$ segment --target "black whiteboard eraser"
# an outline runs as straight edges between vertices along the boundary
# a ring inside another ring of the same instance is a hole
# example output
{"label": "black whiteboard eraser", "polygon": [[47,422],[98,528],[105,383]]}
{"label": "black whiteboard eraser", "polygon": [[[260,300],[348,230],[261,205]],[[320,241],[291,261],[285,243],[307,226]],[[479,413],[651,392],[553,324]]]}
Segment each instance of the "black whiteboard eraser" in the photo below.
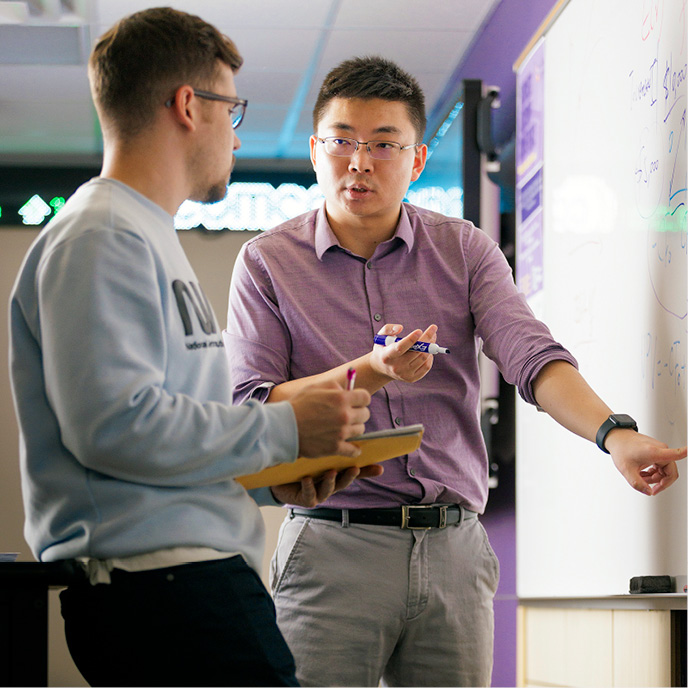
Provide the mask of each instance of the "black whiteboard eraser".
{"label": "black whiteboard eraser", "polygon": [[673,592],[673,585],[671,576],[667,575],[656,575],[654,576],[640,576],[631,578],[630,583],[630,594],[636,594],[669,593]]}

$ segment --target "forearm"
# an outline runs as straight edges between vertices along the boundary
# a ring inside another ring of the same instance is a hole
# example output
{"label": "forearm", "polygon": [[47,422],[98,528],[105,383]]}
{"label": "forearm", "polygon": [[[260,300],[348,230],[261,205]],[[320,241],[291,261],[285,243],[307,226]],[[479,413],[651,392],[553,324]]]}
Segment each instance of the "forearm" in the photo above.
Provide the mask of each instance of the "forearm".
{"label": "forearm", "polygon": [[[268,397],[269,402],[289,399],[307,386],[317,383],[334,383],[346,388],[347,372],[351,367],[356,370],[356,387],[366,390],[372,395],[392,380],[414,383],[426,375],[432,367],[433,356],[429,354],[410,350],[422,335],[426,341],[435,342],[437,329],[436,325],[431,325],[423,332],[417,328],[397,342],[387,346],[375,345],[372,351],[356,359],[319,374],[285,382],[273,388]],[[398,335],[404,327],[394,324],[386,324],[378,333],[386,335]]]}
{"label": "forearm", "polygon": [[268,402],[284,401],[289,399],[310,385],[334,382],[345,388],[347,384],[347,373],[350,368],[356,369],[356,387],[366,389],[371,395],[383,387],[391,378],[374,370],[370,362],[371,354],[370,352],[358,358],[322,373],[287,381],[276,386],[271,389],[267,399]]}
{"label": "forearm", "polygon": [[566,361],[559,360],[548,363],[540,372],[533,385],[533,391],[539,406],[561,425],[572,432],[593,442],[600,426],[608,417],[613,412],[592,389],[578,371]]}
{"label": "forearm", "polygon": [[[533,392],[538,404],[561,425],[584,438],[594,442],[600,426],[612,412],[589,386],[574,367],[563,361],[555,361],[546,365],[538,375],[533,385]],[[684,447],[672,449],[662,442],[628,428],[616,428],[609,432],[604,443],[616,467],[633,489],[648,495],[658,494],[677,480],[678,472],[675,462],[685,457],[688,450]]]}

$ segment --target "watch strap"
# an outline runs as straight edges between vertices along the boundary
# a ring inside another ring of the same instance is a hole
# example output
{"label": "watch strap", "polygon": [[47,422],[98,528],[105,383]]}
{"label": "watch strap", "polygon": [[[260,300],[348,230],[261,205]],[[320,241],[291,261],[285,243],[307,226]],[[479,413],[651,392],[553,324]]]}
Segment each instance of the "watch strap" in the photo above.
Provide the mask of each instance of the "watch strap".
{"label": "watch strap", "polygon": [[627,414],[611,414],[599,428],[596,435],[596,444],[604,453],[609,453],[605,446],[606,437],[611,430],[617,428],[631,429],[638,432],[637,422]]}

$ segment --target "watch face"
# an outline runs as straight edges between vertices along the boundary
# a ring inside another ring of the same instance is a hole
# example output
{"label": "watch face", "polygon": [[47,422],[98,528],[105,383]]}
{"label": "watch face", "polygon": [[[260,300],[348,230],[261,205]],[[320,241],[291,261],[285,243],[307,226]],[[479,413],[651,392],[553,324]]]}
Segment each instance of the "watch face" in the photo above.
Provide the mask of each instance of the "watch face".
{"label": "watch face", "polygon": [[609,417],[615,425],[621,427],[636,427],[636,422],[630,415],[626,414],[613,414]]}

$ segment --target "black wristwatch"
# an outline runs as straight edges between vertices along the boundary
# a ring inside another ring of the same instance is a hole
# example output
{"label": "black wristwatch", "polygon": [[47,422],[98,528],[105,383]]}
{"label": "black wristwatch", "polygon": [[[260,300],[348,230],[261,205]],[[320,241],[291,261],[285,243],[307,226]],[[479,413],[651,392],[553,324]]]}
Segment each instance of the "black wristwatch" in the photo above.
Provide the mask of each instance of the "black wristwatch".
{"label": "black wristwatch", "polygon": [[599,448],[606,453],[609,453],[605,446],[605,441],[608,434],[612,429],[619,428],[631,429],[637,432],[638,429],[636,421],[630,416],[626,414],[612,414],[600,427],[596,435],[596,443]]}

